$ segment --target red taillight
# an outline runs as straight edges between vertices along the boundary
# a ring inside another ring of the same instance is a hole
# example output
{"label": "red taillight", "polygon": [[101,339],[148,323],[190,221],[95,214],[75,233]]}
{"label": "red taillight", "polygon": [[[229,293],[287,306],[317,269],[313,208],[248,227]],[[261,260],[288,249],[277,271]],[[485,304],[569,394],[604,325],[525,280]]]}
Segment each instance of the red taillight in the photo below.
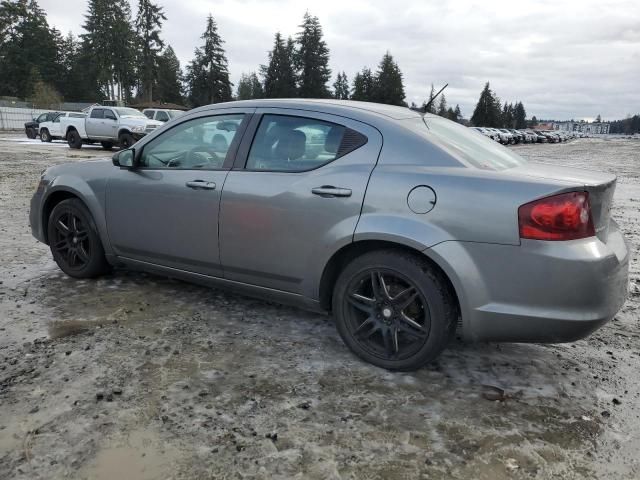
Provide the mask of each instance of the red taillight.
{"label": "red taillight", "polygon": [[558,241],[579,239],[594,236],[595,232],[590,208],[588,192],[570,192],[540,199],[521,206],[518,211],[520,237],[528,239]]}

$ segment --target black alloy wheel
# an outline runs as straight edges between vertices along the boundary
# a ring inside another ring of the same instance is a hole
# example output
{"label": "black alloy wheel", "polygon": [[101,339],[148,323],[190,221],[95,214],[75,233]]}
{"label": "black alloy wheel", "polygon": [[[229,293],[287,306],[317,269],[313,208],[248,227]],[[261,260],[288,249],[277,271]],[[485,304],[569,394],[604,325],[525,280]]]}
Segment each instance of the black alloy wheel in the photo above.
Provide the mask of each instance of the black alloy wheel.
{"label": "black alloy wheel", "polygon": [[401,250],[389,249],[368,252],[351,260],[340,273],[334,287],[332,302],[332,311],[338,331],[346,345],[363,360],[386,369],[406,371],[414,370],[435,359],[443,350],[455,332],[458,316],[458,308],[452,288],[443,273],[424,256]]}
{"label": "black alloy wheel", "polygon": [[349,304],[347,324],[350,333],[364,350],[385,360],[404,360],[415,354],[425,342],[430,332],[431,315],[426,300],[420,293],[412,281],[393,271],[378,269],[371,269],[363,272],[351,281],[346,299]]}
{"label": "black alloy wheel", "polygon": [[109,266],[106,260],[103,247],[94,222],[88,209],[79,199],[74,198],[62,201],[54,207],[48,221],[48,242],[54,259],[60,268],[68,275],[78,278],[89,278],[97,276],[109,270]]}

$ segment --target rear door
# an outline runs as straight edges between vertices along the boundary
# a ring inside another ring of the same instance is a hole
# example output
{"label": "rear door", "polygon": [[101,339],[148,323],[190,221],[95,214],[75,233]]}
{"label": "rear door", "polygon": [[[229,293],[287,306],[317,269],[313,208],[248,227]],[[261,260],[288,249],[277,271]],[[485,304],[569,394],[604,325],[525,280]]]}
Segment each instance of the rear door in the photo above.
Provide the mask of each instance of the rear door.
{"label": "rear door", "polygon": [[106,213],[108,234],[115,253],[120,257],[212,276],[222,276],[219,259],[218,236],[218,220],[220,197],[227,174],[232,165],[239,142],[251,112],[237,109],[227,109],[186,119],[141,146],[140,167],[133,170],[118,169],[108,181],[106,195]]}
{"label": "rear door", "polygon": [[258,109],[238,155],[234,168],[228,175],[221,200],[220,235],[220,249],[225,278],[232,280],[310,296],[315,294],[313,284],[308,281],[338,245],[350,244],[359,217],[369,176],[376,163],[382,144],[382,136],[373,127],[347,118],[308,111],[288,109]]}

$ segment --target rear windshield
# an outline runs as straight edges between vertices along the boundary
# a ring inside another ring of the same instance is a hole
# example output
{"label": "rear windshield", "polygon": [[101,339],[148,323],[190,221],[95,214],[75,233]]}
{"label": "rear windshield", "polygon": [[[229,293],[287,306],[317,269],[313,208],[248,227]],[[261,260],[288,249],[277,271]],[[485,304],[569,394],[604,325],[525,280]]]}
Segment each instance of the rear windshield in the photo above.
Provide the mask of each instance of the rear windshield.
{"label": "rear windshield", "polygon": [[488,170],[501,170],[518,166],[526,163],[526,160],[512,151],[478,132],[454,122],[436,116],[428,116],[423,118],[414,118],[405,120],[412,130],[422,135],[435,145],[441,148],[468,166]]}

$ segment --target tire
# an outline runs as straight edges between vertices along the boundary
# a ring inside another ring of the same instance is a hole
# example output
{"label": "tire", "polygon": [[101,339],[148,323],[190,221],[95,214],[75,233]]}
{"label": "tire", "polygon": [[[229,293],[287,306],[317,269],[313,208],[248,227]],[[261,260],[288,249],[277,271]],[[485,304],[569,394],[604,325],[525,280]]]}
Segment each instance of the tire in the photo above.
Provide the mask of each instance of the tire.
{"label": "tire", "polygon": [[40,131],[40,138],[42,142],[45,142],[50,143],[52,140],[52,138],[47,129],[45,128]]}
{"label": "tire", "polygon": [[332,306],[337,329],[345,344],[358,356],[365,361],[388,370],[405,371],[415,370],[434,360],[442,351],[454,335],[458,317],[455,298],[445,278],[425,258],[398,250],[381,250],[367,253],[351,261],[340,274],[334,288]]}
{"label": "tire", "polygon": [[80,149],[82,146],[82,139],[76,130],[72,130],[67,133],[67,142],[70,148],[75,149]]}
{"label": "tire", "polygon": [[120,146],[122,149],[126,149],[131,147],[135,142],[135,140],[131,134],[127,133],[121,133],[118,139]]}
{"label": "tire", "polygon": [[101,145],[103,149],[108,150],[112,150],[112,149],[114,145],[112,142],[108,142],[104,141],[106,142],[101,142]]}
{"label": "tire", "polygon": [[37,135],[35,129],[32,127],[30,127],[26,129],[26,136],[30,139],[35,139]]}
{"label": "tire", "polygon": [[73,278],[93,278],[109,271],[109,265],[106,260],[103,247],[94,221],[89,211],[82,201],[76,198],[72,198],[61,201],[54,207],[49,217],[47,227],[49,244],[54,260],[62,271]]}

